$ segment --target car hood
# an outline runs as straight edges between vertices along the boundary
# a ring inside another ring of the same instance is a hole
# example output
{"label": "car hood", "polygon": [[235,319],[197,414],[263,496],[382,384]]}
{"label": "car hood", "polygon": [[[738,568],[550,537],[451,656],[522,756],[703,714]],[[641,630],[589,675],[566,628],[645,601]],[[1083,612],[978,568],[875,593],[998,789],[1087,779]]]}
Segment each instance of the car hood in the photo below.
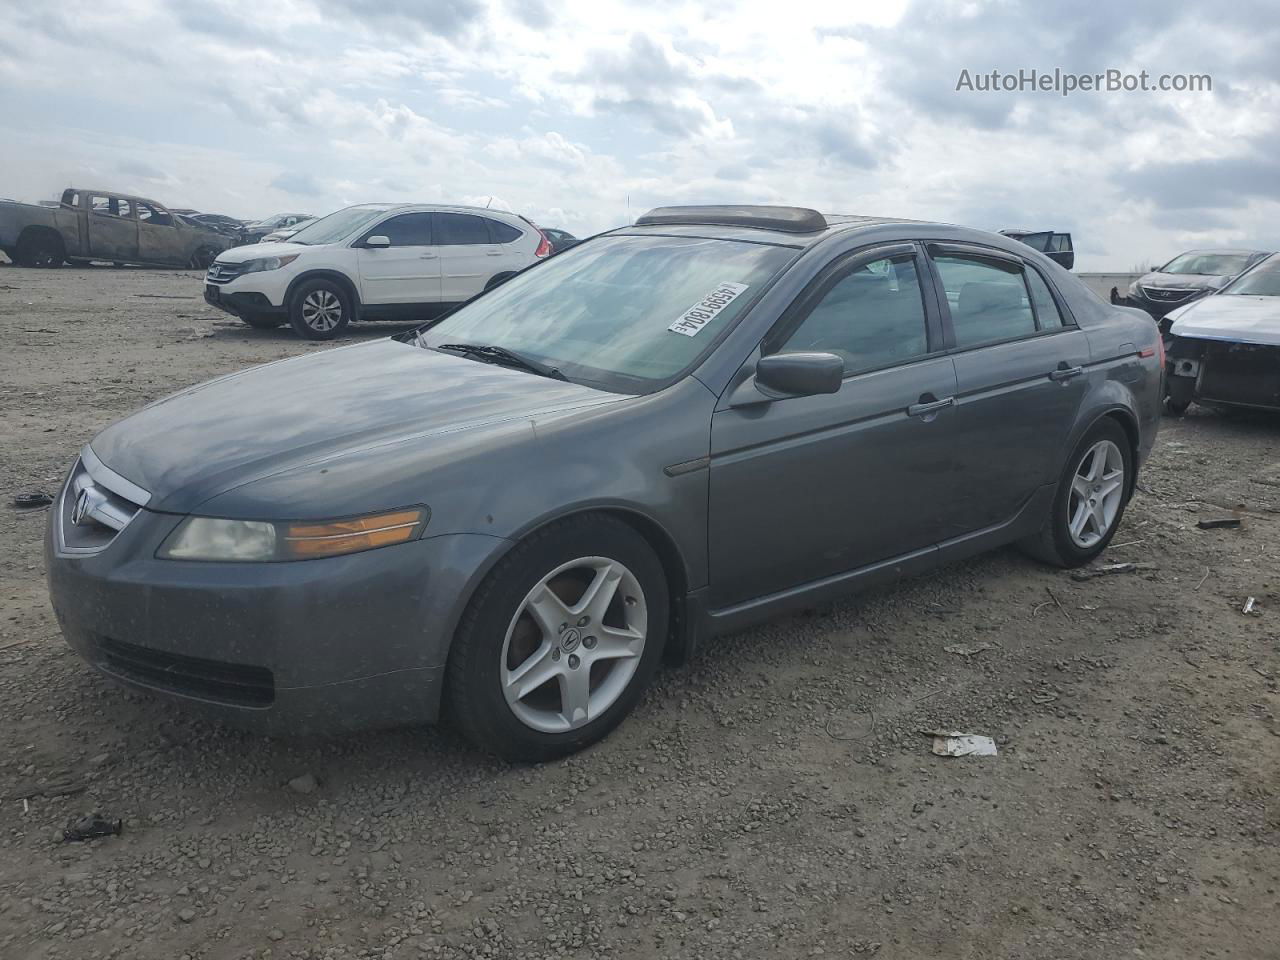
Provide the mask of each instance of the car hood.
{"label": "car hood", "polygon": [[1231,278],[1223,276],[1191,274],[1172,274],[1155,271],[1147,274],[1140,278],[1139,283],[1144,286],[1154,286],[1173,289],[1201,289],[1220,286]]}
{"label": "car hood", "polygon": [[1207,297],[1170,314],[1173,319],[1170,331],[1173,336],[1280,346],[1280,297],[1227,294]]}
{"label": "car hood", "polygon": [[[185,513],[225,491],[290,470],[346,457],[356,463],[339,472],[355,487],[374,488],[380,478],[361,474],[356,454],[391,445],[415,445],[414,450],[446,450],[453,460],[466,455],[468,444],[492,442],[496,434],[523,437],[533,433],[529,422],[537,415],[621,401],[620,395],[421,348],[391,339],[266,364],[195,386],[161,400],[106,428],[91,441],[91,449],[107,466],[151,493],[150,510]],[[288,518],[307,518],[330,504],[297,503]]]}
{"label": "car hood", "polygon": [[320,245],[310,245],[282,242],[273,242],[271,246],[265,250],[260,243],[251,244],[234,247],[219,254],[217,259],[224,263],[240,263],[268,256],[282,257],[292,253],[300,253],[305,251],[318,249]]}

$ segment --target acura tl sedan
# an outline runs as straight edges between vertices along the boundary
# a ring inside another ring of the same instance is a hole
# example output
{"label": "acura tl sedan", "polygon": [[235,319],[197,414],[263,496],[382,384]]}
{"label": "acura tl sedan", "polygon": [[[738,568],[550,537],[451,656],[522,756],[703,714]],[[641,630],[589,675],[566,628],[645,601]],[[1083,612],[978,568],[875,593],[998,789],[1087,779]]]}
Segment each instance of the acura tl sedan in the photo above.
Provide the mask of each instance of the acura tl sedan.
{"label": "acura tl sedan", "polygon": [[1046,562],[1068,567],[1091,561],[1112,539],[1158,427],[1163,356],[1157,327],[1144,312],[1105,304],[1041,252],[995,234],[949,225],[821,214],[797,207],[665,207],[535,265],[435,322],[395,337],[263,365],[176,393],[105,429],[80,451],[51,513],[47,547],[51,600],[69,644],[108,677],[268,731],[303,732],[433,721],[443,710],[478,747],[524,761],[562,756],[600,739],[629,713],[662,660],[686,660],[707,637],[1015,541]]}

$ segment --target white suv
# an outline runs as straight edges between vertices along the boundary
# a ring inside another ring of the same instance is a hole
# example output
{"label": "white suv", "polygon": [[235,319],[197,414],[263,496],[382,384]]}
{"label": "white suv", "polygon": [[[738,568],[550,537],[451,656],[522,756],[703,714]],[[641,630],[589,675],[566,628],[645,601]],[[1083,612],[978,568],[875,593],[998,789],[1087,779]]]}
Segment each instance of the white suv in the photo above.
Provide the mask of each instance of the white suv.
{"label": "white suv", "polygon": [[429,319],[501,282],[552,252],[551,244],[537,227],[518,215],[487,209],[455,206],[368,204],[349,207],[316,221],[285,242],[237,247],[220,253],[206,274],[205,300],[258,328],[275,328],[288,321],[301,336],[319,340],[335,338],[352,320]]}

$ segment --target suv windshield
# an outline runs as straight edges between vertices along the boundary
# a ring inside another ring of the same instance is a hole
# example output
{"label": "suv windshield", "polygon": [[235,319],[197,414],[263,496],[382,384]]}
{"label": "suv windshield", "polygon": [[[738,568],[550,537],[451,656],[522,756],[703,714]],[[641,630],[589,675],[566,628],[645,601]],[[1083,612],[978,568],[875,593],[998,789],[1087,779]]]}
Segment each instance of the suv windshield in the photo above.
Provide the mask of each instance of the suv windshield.
{"label": "suv windshield", "polygon": [[1280,296],[1280,255],[1274,255],[1268,260],[1227,286],[1222,292],[1226,294],[1264,296]]}
{"label": "suv windshield", "polygon": [[349,207],[314,221],[290,238],[290,242],[311,245],[318,245],[338,242],[357,232],[365,225],[390,209],[393,205],[381,204],[370,204]]}
{"label": "suv windshield", "polygon": [[1230,276],[1240,273],[1247,267],[1252,256],[1248,254],[1224,254],[1189,252],[1178,256],[1157,271],[1162,273],[1193,275]]}
{"label": "suv windshield", "polygon": [[663,386],[695,363],[719,334],[729,329],[754,297],[798,253],[795,249],[735,241],[685,237],[612,235],[581,244],[524,273],[461,308],[421,334],[419,344],[433,349],[447,343],[499,347],[529,357],[575,381],[619,392],[643,393]]}

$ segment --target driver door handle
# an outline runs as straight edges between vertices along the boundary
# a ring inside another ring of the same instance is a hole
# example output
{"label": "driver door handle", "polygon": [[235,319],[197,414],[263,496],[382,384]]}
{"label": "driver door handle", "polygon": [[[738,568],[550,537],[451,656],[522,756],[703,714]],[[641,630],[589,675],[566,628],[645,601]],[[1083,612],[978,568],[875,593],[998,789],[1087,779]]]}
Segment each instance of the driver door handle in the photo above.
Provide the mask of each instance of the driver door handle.
{"label": "driver door handle", "polygon": [[907,411],[908,416],[924,418],[955,405],[955,396],[939,399],[934,399],[932,394],[921,395],[920,402],[908,406]]}
{"label": "driver door handle", "polygon": [[1084,370],[1083,366],[1068,367],[1065,362],[1062,362],[1057,369],[1050,372],[1048,376],[1052,380],[1056,382],[1065,382],[1083,374]]}
{"label": "driver door handle", "polygon": [[420,255],[420,259],[432,259],[437,258],[438,254],[431,252],[427,252]]}

